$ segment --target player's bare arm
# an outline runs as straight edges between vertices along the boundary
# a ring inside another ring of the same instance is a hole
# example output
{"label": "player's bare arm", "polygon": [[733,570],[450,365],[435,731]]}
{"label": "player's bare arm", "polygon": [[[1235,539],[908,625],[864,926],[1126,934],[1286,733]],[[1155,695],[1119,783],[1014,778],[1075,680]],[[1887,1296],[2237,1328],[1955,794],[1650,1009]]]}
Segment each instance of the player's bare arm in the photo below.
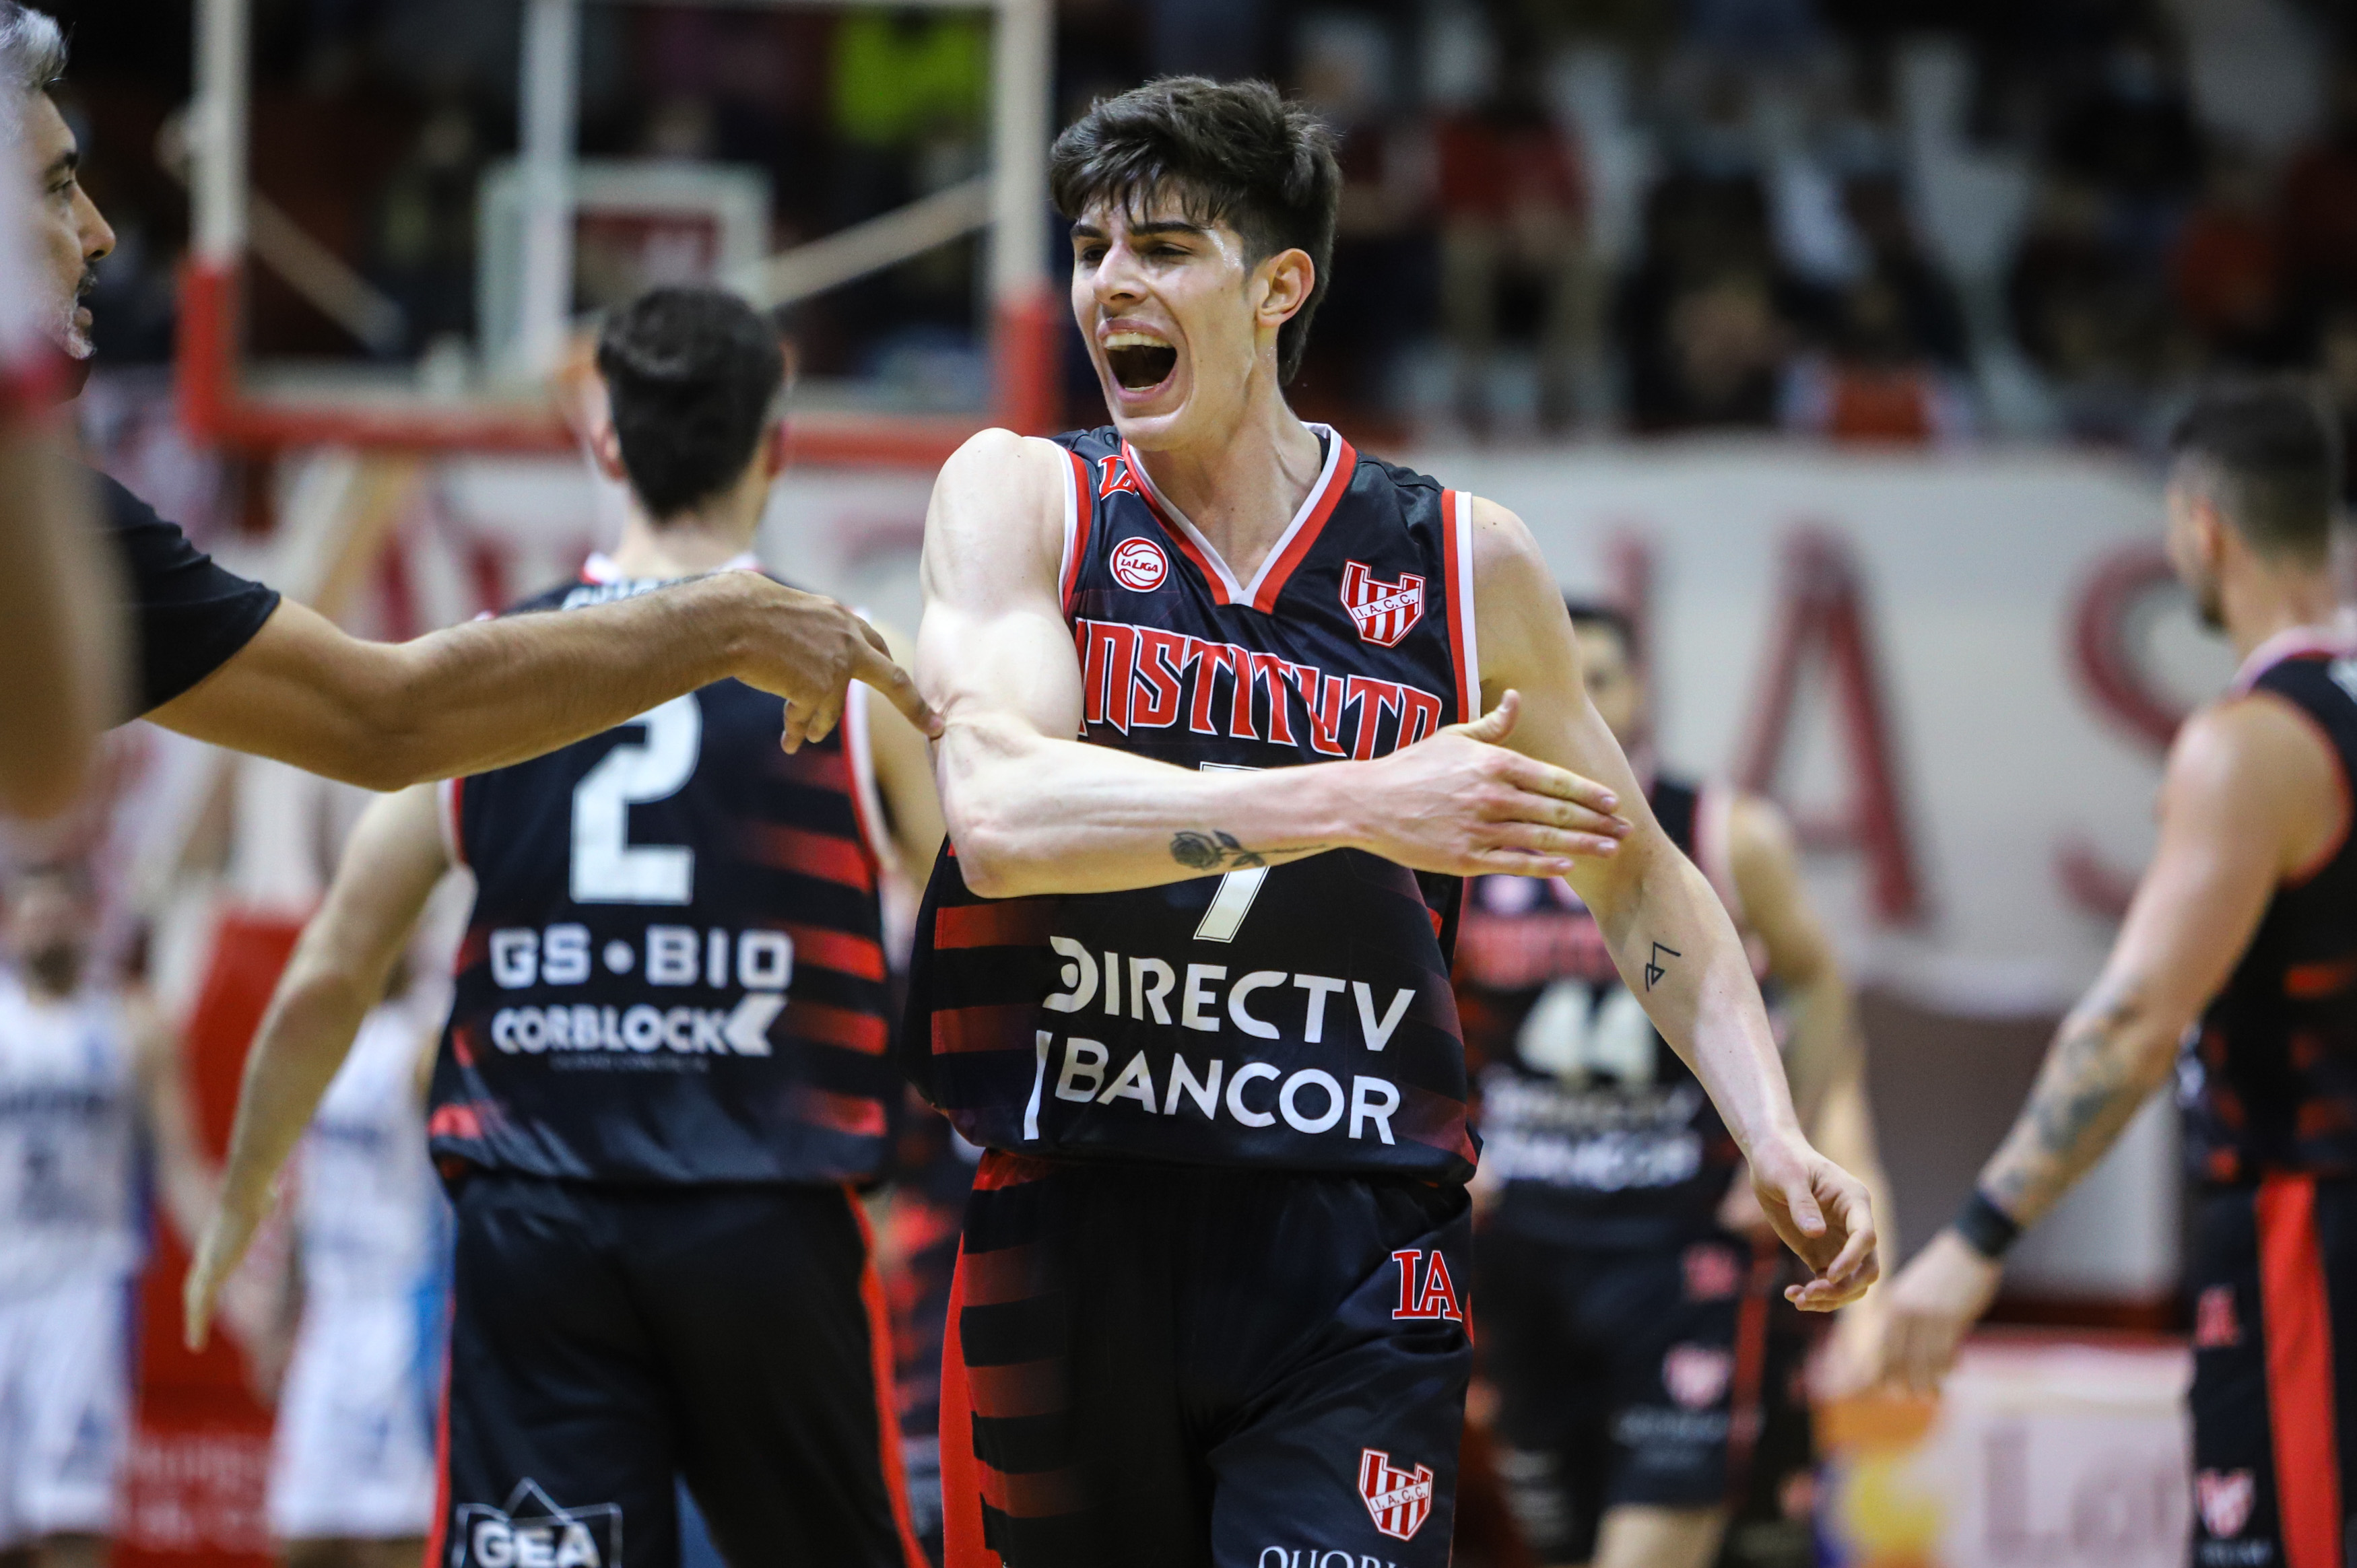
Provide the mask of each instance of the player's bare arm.
{"label": "player's bare arm", "polygon": [[204,681],[149,715],[167,727],[222,746],[275,758],[344,781],[383,789],[506,766],[599,732],[696,687],[730,676],[787,700],[782,742],[791,751],[834,730],[851,680],[872,685],[920,727],[931,727],[930,714],[875,630],[834,600],[787,587],[750,572],[728,572],[577,612],[470,622],[397,645],[355,639],[307,607],[283,602],[250,644]]}
{"label": "player's bare arm", "polygon": [[[2018,1227],[2034,1225],[2097,1163],[2152,1093],[2169,1080],[2182,1032],[2221,986],[2248,943],[2277,884],[2345,832],[2347,811],[2335,759],[2316,729],[2287,704],[2264,693],[2208,709],[2188,723],[2171,751],[2161,794],[2159,843],[2098,981],[2061,1024],[2022,1112],[1980,1176],[1979,1191]],[[1882,1361],[1886,1375],[1921,1391],[1933,1389],[1953,1361],[1960,1338],[1995,1297],[2003,1268],[1951,1229],[1941,1232],[1892,1283]]]}
{"label": "player's bare arm", "polygon": [[[903,875],[921,886],[937,856],[945,833],[928,736],[889,704],[865,703],[866,736],[886,820],[887,835]],[[895,660],[913,665],[913,647],[890,628],[882,628]]]}
{"label": "player's bare arm", "polygon": [[73,804],[101,734],[124,712],[122,591],[102,536],[90,521],[90,499],[82,475],[55,451],[51,439],[30,421],[17,420],[0,431],[0,559],[9,565],[0,576],[0,640],[11,675],[0,715],[9,744],[0,749],[0,811],[29,817],[49,816]]}
{"label": "player's bare arm", "polygon": [[1517,721],[1514,701],[1473,725],[1456,725],[1381,760],[1258,773],[1194,772],[1077,740],[1083,712],[1081,671],[1058,595],[1062,487],[1069,487],[1069,460],[1053,444],[992,430],[972,438],[945,466],[932,493],[922,569],[925,607],[917,656],[919,687],[942,716],[937,768],[945,816],[969,887],[988,896],[1133,889],[1356,846],[1415,868],[1455,874],[1561,875],[1578,858],[1611,855],[1626,825],[1614,812],[1634,787],[1624,777],[1610,789],[1498,745]]}
{"label": "player's bare arm", "polygon": [[221,1292],[269,1210],[277,1177],[302,1136],[369,1010],[382,998],[392,968],[436,885],[449,866],[433,788],[420,785],[372,803],[355,825],[323,906],[300,938],[247,1058],[219,1203],[205,1229],[184,1287],[185,1334],[192,1348],[204,1344]]}
{"label": "player's bare arm", "polygon": [[1477,499],[1474,510],[1475,580],[1484,703],[1520,692],[1523,713],[1505,743],[1531,758],[1597,781],[1612,792],[1633,824],[1615,856],[1580,859],[1565,874],[1595,915],[1624,982],[1669,1042],[1701,1078],[1750,1164],[1760,1199],[1778,1232],[1810,1265],[1816,1277],[1790,1294],[1804,1310],[1831,1310],[1860,1295],[1878,1274],[1873,1223],[1864,1187],[1812,1148],[1802,1131],[1764,1006],[1734,925],[1705,876],[1672,843],[1650,811],[1626,757],[1586,694],[1572,625],[1545,562],[1521,520],[1502,508]]}

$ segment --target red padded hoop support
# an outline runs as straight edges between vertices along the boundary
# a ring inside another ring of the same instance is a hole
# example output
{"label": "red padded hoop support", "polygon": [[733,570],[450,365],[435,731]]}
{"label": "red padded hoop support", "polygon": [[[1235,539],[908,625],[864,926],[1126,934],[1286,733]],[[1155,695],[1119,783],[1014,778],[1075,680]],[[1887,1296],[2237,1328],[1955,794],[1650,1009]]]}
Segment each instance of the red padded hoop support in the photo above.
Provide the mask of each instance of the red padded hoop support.
{"label": "red padded hoop support", "polygon": [[[480,405],[343,406],[255,394],[245,388],[239,369],[241,268],[191,263],[181,273],[177,373],[182,423],[199,441],[251,452],[322,446],[422,452],[553,455],[574,452],[577,443],[554,396]],[[936,467],[970,435],[994,422],[1026,434],[1046,434],[1055,427],[1059,403],[1055,304],[1043,293],[1004,310],[995,326],[995,392],[999,405],[993,418],[811,413],[791,419],[788,430],[794,461],[815,466]]]}

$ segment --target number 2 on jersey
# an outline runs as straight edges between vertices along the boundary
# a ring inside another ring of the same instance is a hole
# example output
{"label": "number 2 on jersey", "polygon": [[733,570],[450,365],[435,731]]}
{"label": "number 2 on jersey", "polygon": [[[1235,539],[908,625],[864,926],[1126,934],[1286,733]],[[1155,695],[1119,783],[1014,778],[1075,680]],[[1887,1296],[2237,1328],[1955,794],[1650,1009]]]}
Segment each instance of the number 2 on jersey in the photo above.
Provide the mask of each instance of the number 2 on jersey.
{"label": "number 2 on jersey", "polygon": [[686,786],[700,757],[702,717],[696,695],[690,692],[627,722],[645,728],[644,741],[619,743],[583,777],[574,790],[571,832],[570,895],[574,903],[686,905],[693,899],[694,850],[684,845],[631,845],[628,833],[630,807],[667,799]]}

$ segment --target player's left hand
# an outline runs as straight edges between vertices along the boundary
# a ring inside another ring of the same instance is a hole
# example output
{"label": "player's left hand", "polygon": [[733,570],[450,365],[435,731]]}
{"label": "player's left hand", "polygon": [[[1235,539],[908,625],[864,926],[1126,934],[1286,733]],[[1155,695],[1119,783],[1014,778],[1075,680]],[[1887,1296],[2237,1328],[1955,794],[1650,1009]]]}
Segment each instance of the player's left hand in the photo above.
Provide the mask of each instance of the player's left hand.
{"label": "player's left hand", "polygon": [[1896,1383],[1918,1394],[1932,1394],[1953,1362],[1961,1338],[1995,1299],[2002,1275],[2002,1264],[1981,1254],[1952,1229],[1943,1229],[1895,1279],[1888,1291],[1878,1364],[1878,1380]]}
{"label": "player's left hand", "polygon": [[1785,1290],[1786,1298],[1803,1311],[1831,1312],[1858,1298],[1879,1277],[1876,1230],[1867,1191],[1861,1182],[1814,1149],[1795,1131],[1751,1150],[1752,1188],[1775,1233],[1812,1269],[1813,1279]]}

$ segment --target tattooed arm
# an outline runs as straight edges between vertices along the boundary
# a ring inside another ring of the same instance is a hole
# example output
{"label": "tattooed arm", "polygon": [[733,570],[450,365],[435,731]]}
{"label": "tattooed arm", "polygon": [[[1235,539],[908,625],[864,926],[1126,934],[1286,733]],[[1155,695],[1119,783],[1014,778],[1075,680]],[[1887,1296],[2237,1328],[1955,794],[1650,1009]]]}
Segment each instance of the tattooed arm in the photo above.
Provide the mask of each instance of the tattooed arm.
{"label": "tattooed arm", "polygon": [[944,716],[935,763],[945,817],[968,886],[986,896],[1128,889],[1288,861],[1340,847],[1359,847],[1423,870],[1558,875],[1576,855],[1609,854],[1623,830],[1610,793],[1568,772],[1500,747],[1517,714],[1511,698],[1476,724],[1457,725],[1387,758],[1260,772],[1189,770],[1072,738],[1082,729],[1082,676],[1058,592],[1069,457],[1053,444],[992,430],[972,438],[942,470],[929,511],[922,570],[925,607],[919,637],[917,677]]}
{"label": "tattooed arm", "polygon": [[[2150,1095],[2169,1079],[2179,1040],[2237,962],[2277,885],[2346,832],[2349,814],[2336,760],[2315,728],[2287,705],[2264,693],[2207,710],[2188,723],[2172,750],[2162,789],[2159,842],[2101,977],[2062,1024],[2022,1112],[1979,1177],[1980,1194],[2014,1223],[2025,1228],[2040,1219],[2104,1155]],[[1885,1375],[1927,1392],[1951,1365],[1960,1337],[1994,1299],[2002,1268],[1952,1227],[1938,1234],[1892,1283],[1881,1361]]]}
{"label": "tattooed arm", "polygon": [[1811,1266],[1817,1277],[1789,1294],[1806,1310],[1832,1310],[1863,1293],[1877,1274],[1873,1224],[1864,1187],[1813,1149],[1803,1133],[1748,956],[1717,893],[1662,830],[1619,746],[1587,697],[1573,629],[1551,573],[1522,521],[1500,507],[1475,502],[1475,587],[1484,695],[1517,688],[1523,698],[1523,722],[1507,743],[1536,759],[1598,779],[1615,791],[1634,825],[1615,857],[1580,861],[1567,876],[1595,915],[1621,976],[1669,1043],[1695,1069],[1749,1160],[1761,1204],[1779,1233]]}

